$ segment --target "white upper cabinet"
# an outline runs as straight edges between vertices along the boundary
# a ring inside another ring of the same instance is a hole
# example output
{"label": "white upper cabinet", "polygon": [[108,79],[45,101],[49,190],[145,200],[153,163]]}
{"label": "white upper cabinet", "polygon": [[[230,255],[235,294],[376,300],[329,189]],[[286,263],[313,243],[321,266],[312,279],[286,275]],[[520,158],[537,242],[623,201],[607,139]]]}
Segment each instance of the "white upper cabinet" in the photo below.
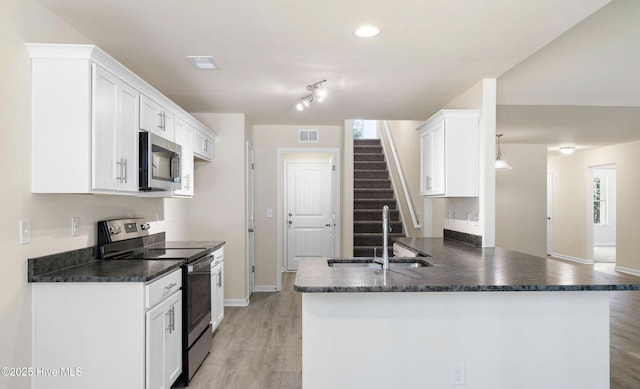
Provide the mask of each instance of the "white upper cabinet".
{"label": "white upper cabinet", "polygon": [[144,95],[142,95],[140,101],[140,129],[146,131],[153,133],[161,137],[174,142],[174,114],[166,108]]}
{"label": "white upper cabinet", "polygon": [[425,196],[448,197],[477,197],[479,193],[479,125],[479,110],[443,110],[433,116],[418,127],[420,134],[421,167],[420,186],[420,195]]}
{"label": "white upper cabinet", "polygon": [[198,158],[207,161],[211,161],[213,158],[213,137],[208,132],[198,129],[194,130],[194,155]]}
{"label": "white upper cabinet", "polygon": [[[190,141],[195,142],[194,133],[203,133],[208,140],[197,142],[200,159],[211,160],[214,133],[132,72],[94,45],[48,44],[26,44],[32,59],[32,172],[31,192],[36,193],[96,193],[138,195],[138,134],[141,128],[175,142],[175,122],[178,117],[191,130]],[[182,157],[186,167],[187,197],[193,194],[193,143],[189,154]],[[188,144],[182,131],[181,143]]]}
{"label": "white upper cabinet", "polygon": [[92,190],[110,190],[134,192],[138,192],[138,119],[139,93],[134,89],[107,71],[93,63],[92,100]]}
{"label": "white upper cabinet", "polygon": [[175,142],[182,147],[181,162],[181,178],[182,188],[173,192],[173,196],[189,197],[193,196],[194,190],[194,178],[193,180],[194,170],[193,138],[194,128],[176,116],[175,125]]}

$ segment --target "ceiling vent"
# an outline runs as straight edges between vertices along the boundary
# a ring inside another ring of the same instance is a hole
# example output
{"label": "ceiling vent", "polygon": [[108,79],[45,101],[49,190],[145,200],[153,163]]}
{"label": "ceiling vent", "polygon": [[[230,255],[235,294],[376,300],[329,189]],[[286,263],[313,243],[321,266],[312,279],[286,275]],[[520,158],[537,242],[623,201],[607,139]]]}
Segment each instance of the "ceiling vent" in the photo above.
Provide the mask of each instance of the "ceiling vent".
{"label": "ceiling vent", "polygon": [[318,132],[320,132],[316,129],[300,129],[298,132],[298,139],[299,143],[317,143],[319,140],[319,136]]}

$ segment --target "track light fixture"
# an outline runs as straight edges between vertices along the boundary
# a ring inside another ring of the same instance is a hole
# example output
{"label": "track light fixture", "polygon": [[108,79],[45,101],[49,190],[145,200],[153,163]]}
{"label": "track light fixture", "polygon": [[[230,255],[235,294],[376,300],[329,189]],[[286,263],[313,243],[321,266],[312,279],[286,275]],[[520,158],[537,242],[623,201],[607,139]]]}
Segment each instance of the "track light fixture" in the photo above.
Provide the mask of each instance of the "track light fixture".
{"label": "track light fixture", "polygon": [[310,93],[302,97],[300,102],[296,105],[296,110],[301,111],[310,106],[311,102],[315,101],[322,102],[326,98],[327,94],[326,90],[323,88],[323,84],[327,80],[322,80],[306,86],[306,88]]}

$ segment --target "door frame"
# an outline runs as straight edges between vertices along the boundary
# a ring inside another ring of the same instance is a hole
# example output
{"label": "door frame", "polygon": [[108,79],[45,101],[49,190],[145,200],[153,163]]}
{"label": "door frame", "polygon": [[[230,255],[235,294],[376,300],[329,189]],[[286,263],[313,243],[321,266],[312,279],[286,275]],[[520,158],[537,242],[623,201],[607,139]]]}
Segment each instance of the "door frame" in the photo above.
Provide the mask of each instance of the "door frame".
{"label": "door frame", "polygon": [[549,170],[547,172],[547,195],[546,216],[547,220],[546,225],[546,246],[547,256],[553,256],[553,171]]}
{"label": "door frame", "polygon": [[254,231],[253,247],[250,247],[249,230],[251,228],[255,228],[255,185],[254,174],[255,170],[253,165],[255,161],[254,146],[248,141],[246,141],[245,165],[246,169],[245,174],[245,186],[248,190],[250,181],[251,179],[251,194],[247,189],[246,193],[245,216],[245,222],[247,222],[251,216],[247,214],[249,209],[253,210],[254,216],[254,222],[252,227],[248,222],[247,224],[245,233],[247,270],[247,296],[250,296],[255,290],[255,272],[252,271],[252,266],[255,266],[255,233]]}
{"label": "door frame", "polygon": [[340,253],[341,225],[341,171],[340,148],[310,148],[306,147],[304,148],[277,148],[277,204],[276,208],[277,224],[277,246],[276,257],[277,291],[282,290],[282,272],[286,270],[284,243],[285,226],[284,209],[284,171],[285,167],[284,158],[286,154],[299,153],[325,153],[331,155],[331,160],[334,166],[332,177],[333,203],[333,210],[336,215],[335,220],[334,237],[333,241],[334,245],[334,253]]}

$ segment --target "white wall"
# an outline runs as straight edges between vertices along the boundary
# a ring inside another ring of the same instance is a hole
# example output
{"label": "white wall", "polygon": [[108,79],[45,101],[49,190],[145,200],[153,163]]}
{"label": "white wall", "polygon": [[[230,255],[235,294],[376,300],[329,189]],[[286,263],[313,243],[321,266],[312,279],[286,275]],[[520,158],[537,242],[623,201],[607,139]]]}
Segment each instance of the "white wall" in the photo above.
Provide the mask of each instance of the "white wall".
{"label": "white wall", "polygon": [[546,201],[547,145],[511,144],[502,144],[503,157],[512,166],[512,170],[496,170],[496,245],[518,251],[546,258]]}
{"label": "white wall", "polygon": [[617,179],[617,212],[616,257],[618,269],[622,270],[640,272],[640,240],[637,233],[640,214],[640,182],[637,168],[640,164],[640,141],[636,141],[617,145],[579,151],[567,156],[559,155],[548,157],[548,167],[553,173],[553,254],[588,261],[590,249],[588,235],[592,229],[592,217],[588,203],[592,184],[590,167],[615,164]]}
{"label": "white wall", "polygon": [[[30,193],[31,128],[31,76],[30,59],[24,45],[25,42],[69,43],[91,43],[88,39],[34,0],[4,0],[0,4],[0,115],[2,119],[0,149],[0,174],[3,178],[3,193],[0,208],[2,219],[0,226],[0,315],[0,366],[31,367],[31,288],[27,281],[27,259],[96,245],[96,221],[103,219],[130,215],[150,217],[154,230],[165,229],[170,239],[184,239],[187,231],[184,211],[189,200],[181,199],[139,199],[135,197],[98,195],[35,195]],[[20,246],[18,232],[20,219],[30,219],[32,223],[32,243]],[[15,378],[0,376],[0,388],[29,388],[29,378]],[[72,216],[80,217],[80,237],[70,237],[70,220]],[[64,179],[63,171],[59,179]]]}
{"label": "white wall", "polygon": [[[396,150],[399,162],[414,210],[419,223],[424,225],[424,202],[420,196],[420,150],[419,146],[420,140],[419,132],[415,129],[423,122],[418,121],[400,120],[388,121],[389,128]],[[410,237],[418,236],[422,236],[422,227],[418,228],[414,228],[407,202],[403,193],[403,189],[394,159],[384,129],[384,124],[380,121],[379,123],[382,141],[387,151],[387,162],[390,167],[390,174],[394,181],[397,189],[396,198],[406,224],[405,234]]]}
{"label": "white wall", "polygon": [[[249,297],[247,277],[248,273],[246,250],[247,219],[246,218],[245,143],[250,135],[248,131],[249,126],[244,114],[228,114],[194,113],[193,115],[217,133],[214,143],[214,159],[211,163],[195,162],[195,193],[189,204],[188,212],[191,240],[225,240],[225,305],[247,305]],[[260,196],[256,190],[256,200]],[[256,168],[256,180],[259,175]]]}
{"label": "white wall", "polygon": [[[277,157],[279,148],[294,149],[335,148],[342,151],[343,131],[343,126],[317,126],[269,125],[255,125],[253,129],[255,156],[255,264],[256,268],[255,277],[256,288],[269,288],[277,285],[278,275],[278,270],[283,262],[282,252],[278,258],[278,227],[277,223],[278,201],[277,195],[278,189],[277,182],[278,166]],[[298,130],[302,129],[319,129],[319,143],[298,143]],[[273,217],[267,217],[267,209],[272,209]],[[343,210],[348,205],[343,204]],[[342,226],[346,227],[343,220]]]}

